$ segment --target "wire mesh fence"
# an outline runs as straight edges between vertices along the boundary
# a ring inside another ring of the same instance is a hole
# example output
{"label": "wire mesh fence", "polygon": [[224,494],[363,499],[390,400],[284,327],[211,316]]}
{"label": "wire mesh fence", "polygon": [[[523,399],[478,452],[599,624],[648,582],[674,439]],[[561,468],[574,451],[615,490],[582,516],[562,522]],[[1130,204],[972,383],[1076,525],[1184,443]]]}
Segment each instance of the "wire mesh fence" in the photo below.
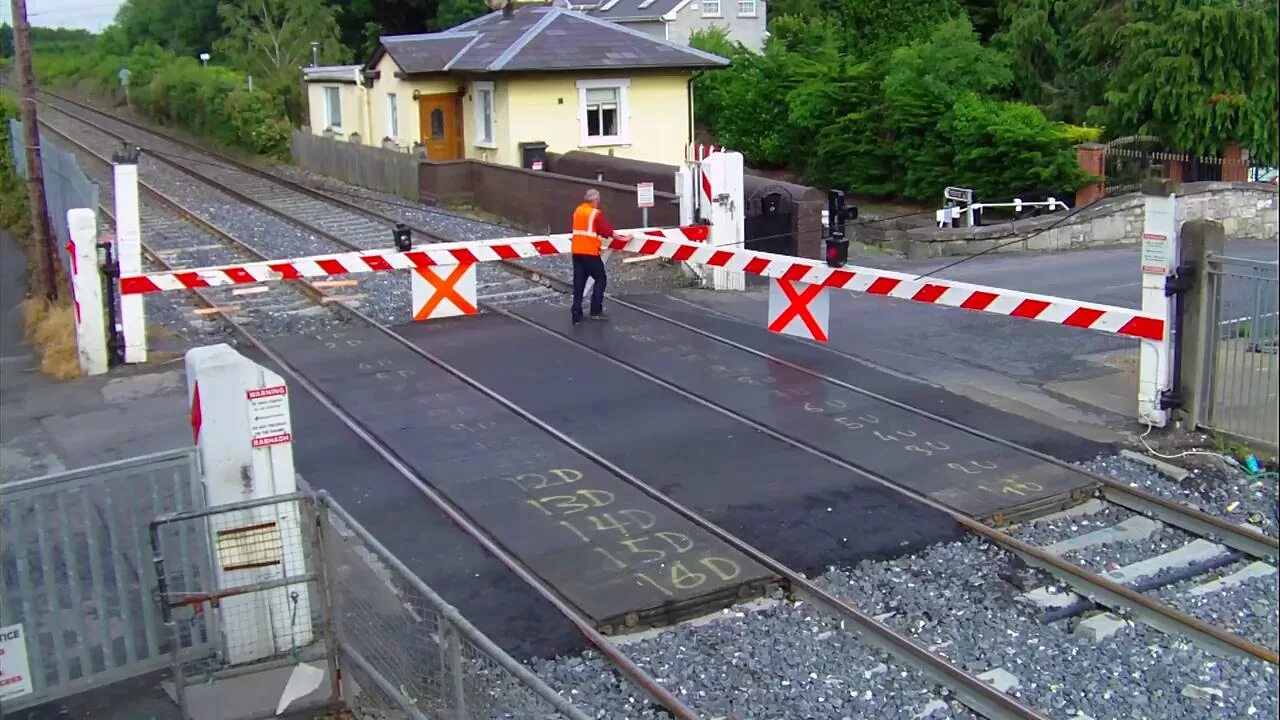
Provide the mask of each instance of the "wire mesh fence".
{"label": "wire mesh fence", "polygon": [[[64,267],[70,267],[70,258],[67,246],[70,241],[69,229],[67,225],[67,210],[80,208],[89,209],[97,215],[99,204],[99,186],[85,174],[75,154],[64,150],[41,133],[41,160],[48,213]],[[22,122],[10,118],[9,129],[12,154],[16,173],[21,177],[26,178],[26,159]]]}
{"label": "wire mesh fence", "polygon": [[504,718],[569,718],[577,720],[588,717],[489,640],[392,555],[323,492],[319,500],[327,585],[333,608],[345,704],[361,720],[389,718],[447,718],[453,720]]}
{"label": "wire mesh fence", "polygon": [[1280,287],[1276,262],[1223,256],[1210,256],[1208,265],[1209,293],[1212,305],[1206,321],[1210,323],[1205,368],[1207,426],[1242,439],[1263,443],[1274,449],[1279,441],[1280,369],[1276,352],[1280,343]]}

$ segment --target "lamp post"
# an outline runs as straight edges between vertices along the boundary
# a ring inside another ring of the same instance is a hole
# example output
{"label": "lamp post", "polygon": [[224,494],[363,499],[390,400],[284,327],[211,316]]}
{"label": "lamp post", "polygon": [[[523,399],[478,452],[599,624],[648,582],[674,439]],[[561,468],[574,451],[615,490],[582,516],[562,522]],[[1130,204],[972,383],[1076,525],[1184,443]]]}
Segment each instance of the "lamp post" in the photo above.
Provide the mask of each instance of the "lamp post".
{"label": "lamp post", "polygon": [[211,56],[208,52],[201,52],[198,57],[201,61],[203,66],[206,67]]}

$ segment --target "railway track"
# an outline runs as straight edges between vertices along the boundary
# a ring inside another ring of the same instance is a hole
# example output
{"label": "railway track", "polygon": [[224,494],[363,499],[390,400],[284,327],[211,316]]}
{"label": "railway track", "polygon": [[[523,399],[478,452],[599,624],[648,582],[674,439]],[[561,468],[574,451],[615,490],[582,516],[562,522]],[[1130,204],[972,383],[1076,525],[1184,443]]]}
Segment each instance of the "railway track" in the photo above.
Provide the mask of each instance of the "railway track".
{"label": "railway track", "polygon": [[[297,281],[295,288],[243,293],[258,287],[240,288],[241,294],[193,290],[200,303],[293,378],[428,497],[438,507],[512,571],[558,609],[621,673],[676,718],[694,718],[699,716],[657,681],[494,539],[400,459],[395,453],[325,392],[272,348],[269,340],[250,328],[278,312],[295,314],[311,312],[298,301],[305,300],[314,309],[377,329],[380,333],[591,460],[703,530],[778,575],[791,595],[823,608],[849,626],[867,644],[888,653],[954,695],[964,705],[986,718],[1043,718],[1047,717],[950,662],[943,656],[897,632],[738,537],[717,526],[469,376],[464,370],[436,357],[360,311],[350,299],[326,293],[322,283]],[[151,185],[140,181],[141,191],[170,209],[176,218],[148,217],[144,248],[148,261],[166,269],[174,270],[176,261],[235,261],[235,254],[257,260],[272,259],[260,247],[223,229]],[[320,240],[350,249],[360,248],[359,243],[338,236],[314,220],[296,217],[277,205],[269,206],[224,183],[165,159],[165,163],[252,207],[269,212]],[[189,222],[225,245],[220,250],[205,242],[183,249],[174,223]],[[105,164],[111,161],[82,142],[46,124],[67,143]],[[151,246],[152,223],[158,221],[163,239],[160,247]],[[539,272],[511,264],[524,276],[540,276]],[[503,308],[488,302],[482,303],[490,312],[503,313]],[[114,134],[97,123],[84,123],[103,133]],[[542,278],[547,285],[564,286],[553,278]],[[317,212],[309,205],[299,204],[300,212]],[[373,242],[372,230],[366,230],[366,242]],[[109,203],[103,201],[103,211],[110,215]],[[359,289],[367,290],[370,278]]]}

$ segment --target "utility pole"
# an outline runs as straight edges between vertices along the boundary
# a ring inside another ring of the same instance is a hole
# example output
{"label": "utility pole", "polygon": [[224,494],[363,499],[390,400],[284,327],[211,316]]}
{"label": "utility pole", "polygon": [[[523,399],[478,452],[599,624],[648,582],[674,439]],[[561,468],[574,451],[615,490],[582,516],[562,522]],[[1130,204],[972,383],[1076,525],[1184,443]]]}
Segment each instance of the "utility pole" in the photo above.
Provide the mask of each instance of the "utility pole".
{"label": "utility pole", "polygon": [[44,187],[35,94],[36,90],[25,0],[11,0],[13,20],[16,68],[18,76],[21,118],[23,125],[26,150],[26,165],[33,240],[37,243],[41,251],[44,294],[48,300],[56,300],[58,296],[57,277],[59,260],[51,232]]}

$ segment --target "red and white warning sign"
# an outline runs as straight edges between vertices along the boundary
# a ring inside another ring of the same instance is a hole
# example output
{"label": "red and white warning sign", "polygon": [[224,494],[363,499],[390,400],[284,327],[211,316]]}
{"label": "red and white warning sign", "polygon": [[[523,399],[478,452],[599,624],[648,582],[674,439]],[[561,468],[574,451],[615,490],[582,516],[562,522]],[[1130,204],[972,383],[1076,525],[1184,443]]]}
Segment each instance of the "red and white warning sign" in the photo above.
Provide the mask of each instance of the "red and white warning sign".
{"label": "red and white warning sign", "polygon": [[478,314],[476,282],[477,273],[475,262],[455,265],[416,267],[411,276],[413,312],[413,321],[420,321],[464,315]]}
{"label": "red and white warning sign", "polygon": [[1153,232],[1144,232],[1142,236],[1141,255],[1142,272],[1150,274],[1167,275],[1170,269],[1171,244],[1167,235]]}
{"label": "red and white warning sign", "polygon": [[30,678],[29,665],[23,626],[21,623],[0,628],[0,701],[31,694],[34,690]]}
{"label": "red and white warning sign", "polygon": [[259,448],[291,442],[291,422],[288,404],[287,387],[282,385],[249,389],[246,392],[249,404],[251,443],[252,448]]}
{"label": "red and white warning sign", "polygon": [[768,328],[771,332],[796,336],[821,342],[827,342],[829,337],[829,294],[824,286],[790,281],[775,277],[770,282],[768,317]]}

